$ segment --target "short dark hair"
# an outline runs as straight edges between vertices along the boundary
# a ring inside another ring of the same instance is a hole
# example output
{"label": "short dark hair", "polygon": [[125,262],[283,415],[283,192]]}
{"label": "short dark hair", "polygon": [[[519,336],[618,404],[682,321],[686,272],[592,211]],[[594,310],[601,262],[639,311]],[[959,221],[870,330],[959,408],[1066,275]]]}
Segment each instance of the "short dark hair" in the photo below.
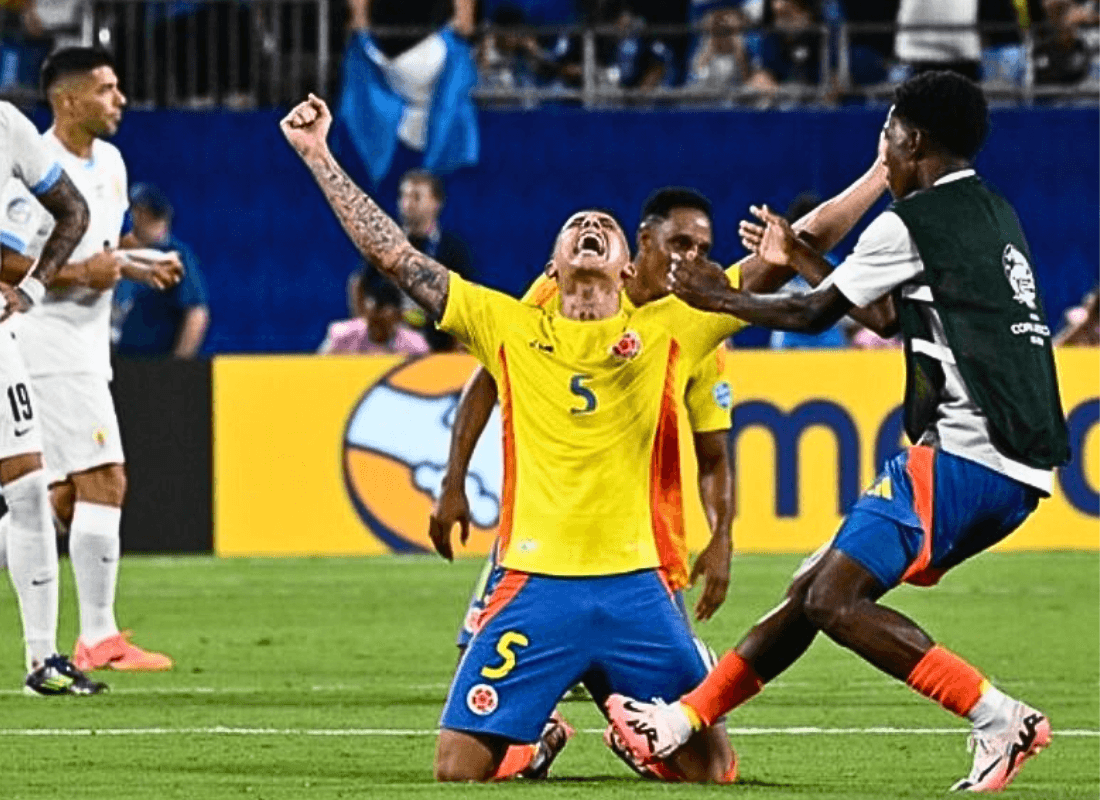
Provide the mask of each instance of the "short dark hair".
{"label": "short dark hair", "polygon": [[403,295],[400,289],[388,280],[383,279],[369,283],[367,289],[366,296],[374,300],[378,307],[393,307],[399,309],[403,306]]}
{"label": "short dark hair", "polygon": [[115,64],[110,54],[100,48],[84,47],[70,47],[57,50],[46,59],[41,70],[41,88],[44,93],[48,93],[52,86],[61,78],[71,75],[86,73],[103,66],[115,68]]}
{"label": "short dark hair", "polygon": [[713,225],[712,206],[710,202],[704,195],[690,188],[672,186],[659,189],[651,194],[642,207],[641,221],[643,223],[652,218],[667,219],[672,210],[678,208],[689,208],[696,209],[704,213]]}
{"label": "short dark hair", "polygon": [[360,303],[368,299],[373,299],[378,307],[390,306],[401,309],[403,302],[403,295],[400,289],[382,275],[372,268],[364,268],[355,273],[354,277],[356,294]]}
{"label": "short dark hair", "polygon": [[165,193],[154,185],[149,183],[139,183],[132,186],[129,195],[131,207],[142,207],[158,220],[171,220],[174,212],[172,204]]}
{"label": "short dark hair", "polygon": [[432,194],[438,202],[442,204],[445,200],[445,190],[443,182],[441,178],[428,170],[420,169],[412,169],[402,175],[400,183],[411,182],[418,182],[427,184]]}
{"label": "short dark hair", "polygon": [[894,114],[908,123],[927,132],[933,146],[955,156],[968,160],[973,158],[982,147],[989,128],[988,106],[982,89],[963,75],[949,71],[927,71],[913,77],[896,87],[894,95]]}

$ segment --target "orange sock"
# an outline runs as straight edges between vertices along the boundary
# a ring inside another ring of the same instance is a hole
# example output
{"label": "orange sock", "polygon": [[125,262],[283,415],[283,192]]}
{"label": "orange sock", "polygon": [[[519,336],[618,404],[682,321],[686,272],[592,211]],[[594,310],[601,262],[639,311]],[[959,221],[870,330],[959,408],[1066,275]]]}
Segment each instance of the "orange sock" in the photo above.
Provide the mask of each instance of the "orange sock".
{"label": "orange sock", "polygon": [[692,691],[681,698],[681,702],[694,710],[705,725],[709,725],[725,713],[743,703],[761,691],[765,683],[736,651],[731,650],[722,658],[704,681]]}
{"label": "orange sock", "polygon": [[946,649],[937,645],[931,648],[915,666],[906,679],[907,685],[960,717],[965,717],[978,702],[988,682],[973,666]]}
{"label": "orange sock", "polygon": [[508,780],[515,777],[530,765],[537,751],[537,745],[513,745],[508,748],[502,761],[493,777],[494,781]]}

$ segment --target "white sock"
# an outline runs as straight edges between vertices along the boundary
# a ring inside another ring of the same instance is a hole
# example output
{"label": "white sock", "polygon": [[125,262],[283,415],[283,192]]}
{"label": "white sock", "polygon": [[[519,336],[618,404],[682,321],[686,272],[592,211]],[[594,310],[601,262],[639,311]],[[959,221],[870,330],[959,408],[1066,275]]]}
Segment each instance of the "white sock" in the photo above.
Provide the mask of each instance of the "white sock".
{"label": "white sock", "polygon": [[10,574],[19,602],[24,632],[28,672],[57,651],[56,641],[58,606],[58,555],[45,479],[42,470],[37,470],[5,485],[2,490],[10,512],[5,516],[7,562],[10,568]]}
{"label": "white sock", "polygon": [[6,569],[8,565],[7,548],[7,536],[10,525],[10,513],[5,512],[0,518],[0,570]]}
{"label": "white sock", "polygon": [[119,632],[113,610],[115,597],[120,551],[120,528],[121,508],[112,506],[76,501],[71,526],[69,550],[76,584],[80,622],[80,639],[89,647]]}
{"label": "white sock", "polygon": [[1010,722],[1012,711],[1016,701],[1000,691],[995,686],[990,685],[969,713],[968,717],[976,730],[986,730],[1006,725]]}

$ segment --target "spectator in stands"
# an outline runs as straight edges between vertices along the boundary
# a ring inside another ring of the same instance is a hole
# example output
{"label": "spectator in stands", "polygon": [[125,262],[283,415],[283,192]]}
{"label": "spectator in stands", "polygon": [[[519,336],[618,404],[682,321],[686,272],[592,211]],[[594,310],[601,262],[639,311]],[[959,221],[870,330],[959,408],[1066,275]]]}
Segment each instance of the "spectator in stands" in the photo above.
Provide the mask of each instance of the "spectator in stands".
{"label": "spectator in stands", "polygon": [[[426,168],[443,173],[478,163],[479,152],[477,120],[469,92],[477,84],[477,69],[469,39],[474,33],[475,0],[350,0],[350,36],[343,63],[343,82],[337,115],[376,184],[384,179],[395,163],[408,163],[411,154]],[[392,34],[379,29],[396,26],[420,32]]]}
{"label": "spectator in stands", "polygon": [[[661,38],[645,34],[646,20],[634,11],[630,0],[593,0],[586,8],[586,21],[593,26],[613,26],[618,30],[613,34],[596,36],[595,61],[599,70],[598,81],[605,86],[633,89],[647,89],[670,84],[675,78],[674,54]],[[570,87],[580,87],[583,82],[584,48],[582,36],[562,36],[558,40],[553,53],[562,83]]]}
{"label": "spectator in stands", "polygon": [[1080,305],[1069,309],[1065,315],[1065,324],[1062,330],[1055,336],[1054,344],[1064,346],[1095,346],[1100,345],[1100,289],[1094,287],[1083,299]]}
{"label": "spectator in stands", "polygon": [[767,93],[774,93],[781,84],[816,85],[821,81],[821,61],[823,46],[822,20],[816,0],[772,0],[765,8],[763,23],[765,27],[772,28],[762,39],[755,72],[750,81],[751,85]]}
{"label": "spectator in stands", "polygon": [[[772,349],[815,349],[844,348],[849,343],[844,333],[844,327],[849,318],[844,318],[826,331],[816,334],[782,331],[773,331],[770,336],[769,345]],[[804,192],[793,199],[786,212],[786,219],[791,222],[798,220],[822,204],[822,199],[815,192]],[[796,276],[784,287],[787,292],[804,293],[810,291],[812,287],[800,276]],[[836,263],[832,256],[825,256],[832,263]]]}
{"label": "spectator in stands", "polygon": [[878,84],[886,81],[894,54],[895,26],[900,0],[842,0],[842,16],[850,26],[870,25],[883,26],[878,30],[852,30],[849,35],[849,69],[852,83],[856,85]]}
{"label": "spectator in stands", "polygon": [[183,279],[173,288],[165,291],[131,281],[122,281],[117,285],[112,313],[116,354],[127,356],[173,356],[179,358],[194,358],[198,354],[206,335],[210,320],[204,282],[195,256],[191,248],[172,235],[173,208],[165,194],[152,184],[135,184],[130,192],[132,230],[122,238],[121,248],[148,248],[177,253],[184,267]]}
{"label": "spectator in stands", "polygon": [[[398,201],[398,218],[411,244],[420,251],[462,276],[471,278],[471,257],[466,243],[460,237],[441,228],[440,217],[445,200],[445,190],[442,180],[432,173],[417,169],[404,174],[400,182]],[[439,330],[407,296],[403,303],[406,321],[422,331],[434,351],[451,351],[455,346],[453,338]],[[363,268],[372,281],[378,273],[372,265],[364,264]]]}
{"label": "spectator in stands", "polygon": [[1070,85],[1078,83],[1088,76],[1091,65],[1091,55],[1080,28],[1097,25],[1097,9],[1092,3],[1085,5],[1068,0],[1043,0],[1045,19],[1038,27],[1035,38],[1034,57],[1035,80],[1037,84],[1056,85]]}
{"label": "spectator in stands", "polygon": [[29,97],[36,97],[39,68],[53,47],[53,39],[40,16],[36,0],[1,0],[0,5],[0,52],[4,53],[0,64],[0,89],[9,95],[24,93]]}
{"label": "spectator in stands", "polygon": [[1027,51],[1025,40],[1028,31],[1043,15],[1043,0],[979,0],[978,20],[981,27],[982,47],[981,80],[987,82],[1015,85],[1023,85],[1027,68]]}
{"label": "spectator in stands", "polygon": [[324,339],[318,350],[318,354],[394,354],[421,355],[431,351],[425,338],[402,320],[402,291],[380,275],[371,276],[365,271],[358,271],[351,278],[355,301],[355,316],[350,319],[331,323]]}
{"label": "spectator in stands", "polygon": [[715,90],[729,89],[744,84],[752,72],[742,34],[746,19],[738,7],[722,7],[713,10],[704,16],[701,24],[705,32],[701,39],[691,64],[689,84],[694,87]]}
{"label": "spectator in stands", "polygon": [[506,4],[497,7],[489,20],[491,28],[482,38],[478,45],[477,56],[480,86],[491,89],[512,89],[532,87],[547,82],[558,74],[557,66],[549,53],[544,52],[535,35],[514,30],[529,23],[519,6]]}
{"label": "spectator in stands", "polygon": [[[981,51],[981,41],[977,24],[979,20],[979,0],[901,0],[897,20],[899,28],[895,41],[895,50],[898,59],[914,73],[930,70],[953,70],[975,81],[979,80]],[[938,25],[970,26],[969,29],[912,29],[916,27]]]}

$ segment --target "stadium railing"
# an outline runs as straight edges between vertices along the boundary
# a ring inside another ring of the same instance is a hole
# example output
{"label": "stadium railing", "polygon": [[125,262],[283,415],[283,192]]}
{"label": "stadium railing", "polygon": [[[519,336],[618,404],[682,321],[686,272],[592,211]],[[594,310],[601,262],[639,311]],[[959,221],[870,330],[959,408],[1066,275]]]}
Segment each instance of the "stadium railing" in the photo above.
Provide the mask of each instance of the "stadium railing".
{"label": "stadium railing", "polygon": [[[312,89],[331,94],[339,85],[340,59],[334,51],[342,40],[329,0],[89,0],[83,7],[79,23],[81,41],[114,51],[124,89],[133,104],[149,107],[267,107],[295,101]],[[871,53],[877,76],[869,80],[859,56],[868,56],[868,48],[852,47],[870,34],[889,42],[900,29],[894,24],[823,23],[804,30],[805,41],[816,39],[818,81],[811,83],[787,82],[765,92],[744,82],[718,86],[693,83],[688,76],[692,55],[708,33],[704,25],[622,27],[611,25],[508,27],[481,26],[474,38],[475,47],[495,35],[531,36],[542,46],[541,75],[535,80],[510,84],[485,73],[473,94],[482,105],[496,107],[533,107],[545,104],[568,104],[591,108],[642,107],[741,107],[746,108],[823,107],[887,99],[894,85],[908,75],[906,66],[891,55]],[[1079,29],[1088,62],[1086,78],[1069,84],[1045,84],[1036,78],[1037,25],[1024,30],[1014,24],[980,24],[982,82],[995,103],[1020,104],[1060,102],[1095,105],[1100,97],[1100,30],[1095,26]],[[655,41],[670,42],[677,79],[646,88],[624,85],[622,64],[615,61],[624,44],[643,45]],[[925,25],[904,28],[910,32],[934,32],[945,36],[976,31],[973,26]],[[736,32],[755,54],[770,29],[748,26]],[[567,77],[546,75],[555,72],[555,44],[571,52],[572,71]],[[429,34],[430,28],[376,28],[375,35]]]}

